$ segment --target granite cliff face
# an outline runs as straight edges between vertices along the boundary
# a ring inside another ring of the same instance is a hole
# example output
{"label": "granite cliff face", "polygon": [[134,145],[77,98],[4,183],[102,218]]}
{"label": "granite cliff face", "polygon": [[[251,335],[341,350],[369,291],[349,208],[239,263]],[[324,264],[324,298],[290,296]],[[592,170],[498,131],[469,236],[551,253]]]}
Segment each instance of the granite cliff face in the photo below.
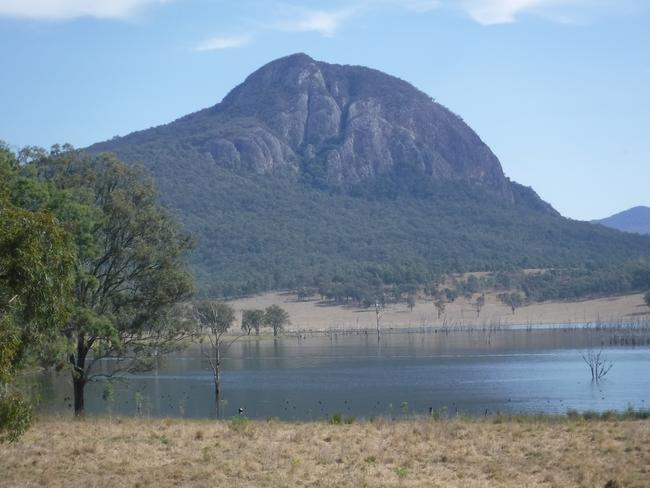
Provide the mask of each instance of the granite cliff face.
{"label": "granite cliff face", "polygon": [[255,72],[227,95],[221,103],[163,126],[92,146],[90,150],[119,150],[123,145],[144,144],[151,138],[170,137],[178,139],[182,145],[226,168],[261,173],[278,170],[289,170],[304,176],[316,186],[341,189],[351,188],[378,177],[405,174],[474,183],[514,202],[513,190],[496,157],[471,128],[457,116],[406,82],[378,71],[363,67],[335,65],[316,61],[304,54],[296,54],[270,62]]}

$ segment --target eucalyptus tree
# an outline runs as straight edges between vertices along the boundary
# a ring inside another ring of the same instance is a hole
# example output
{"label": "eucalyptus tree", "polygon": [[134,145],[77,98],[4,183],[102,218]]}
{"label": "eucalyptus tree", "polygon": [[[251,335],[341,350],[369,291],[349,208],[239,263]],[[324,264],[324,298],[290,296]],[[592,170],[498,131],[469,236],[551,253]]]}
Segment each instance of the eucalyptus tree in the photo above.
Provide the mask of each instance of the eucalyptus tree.
{"label": "eucalyptus tree", "polygon": [[[151,179],[140,169],[126,165],[111,155],[89,156],[71,148],[55,146],[49,154],[32,150],[22,152],[26,168],[57,191],[56,197],[40,203],[53,211],[72,235],[76,246],[75,278],[74,293],[70,318],[62,326],[62,333],[69,343],[67,359],[72,375],[75,415],[83,414],[85,385],[93,379],[129,372],[150,369],[163,353],[176,347],[189,332],[184,321],[175,319],[175,304],[188,297],[191,290],[191,278],[185,267],[185,255],[191,246],[191,240],[181,232],[166,211],[160,207]],[[112,358],[110,369],[97,367],[101,360]]]}
{"label": "eucalyptus tree", "polygon": [[503,293],[498,295],[498,298],[506,305],[510,307],[513,314],[514,315],[517,308],[518,308],[524,303],[524,299],[520,292],[513,292],[511,293]]}
{"label": "eucalyptus tree", "polygon": [[11,197],[19,176],[19,166],[15,155],[0,143],[0,245],[0,440],[15,440],[31,423],[31,406],[15,385],[16,377],[31,363],[45,359],[45,354],[57,341],[58,326],[69,317],[69,301],[74,281],[74,250],[70,237],[50,212],[30,210],[16,207]]}
{"label": "eucalyptus tree", "polygon": [[265,314],[264,310],[254,309],[248,309],[242,311],[242,316],[241,327],[244,332],[248,335],[254,330],[257,336],[259,335],[260,329],[264,322],[264,316]]}
{"label": "eucalyptus tree", "polygon": [[269,327],[273,329],[274,336],[278,336],[278,333],[284,329],[284,327],[290,324],[290,317],[288,313],[282,308],[275,304],[270,306],[265,309],[264,319],[264,323]]}
{"label": "eucalyptus tree", "polygon": [[[213,379],[215,391],[215,413],[217,418],[221,418],[221,357],[240,336],[226,338],[228,332],[235,321],[235,310],[229,305],[223,302],[203,301],[193,305],[193,315],[198,326],[199,339],[203,356],[207,359],[213,374]],[[203,347],[206,339],[209,345],[207,350]]]}

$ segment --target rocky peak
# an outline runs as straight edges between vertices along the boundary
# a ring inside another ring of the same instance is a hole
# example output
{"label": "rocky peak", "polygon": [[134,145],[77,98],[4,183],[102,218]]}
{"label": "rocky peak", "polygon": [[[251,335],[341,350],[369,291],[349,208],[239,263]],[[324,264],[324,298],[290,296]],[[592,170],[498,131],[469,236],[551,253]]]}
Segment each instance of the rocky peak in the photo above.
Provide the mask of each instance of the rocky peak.
{"label": "rocky peak", "polygon": [[182,134],[183,144],[211,158],[216,164],[235,170],[263,173],[283,168],[296,172],[318,186],[344,189],[354,187],[382,176],[409,175],[417,177],[471,182],[511,200],[513,192],[497,158],[473,131],[457,116],[405,81],[369,68],[318,62],[302,52],[272,61],[250,75],[218,104],[167,125],[162,130],[167,133]]}

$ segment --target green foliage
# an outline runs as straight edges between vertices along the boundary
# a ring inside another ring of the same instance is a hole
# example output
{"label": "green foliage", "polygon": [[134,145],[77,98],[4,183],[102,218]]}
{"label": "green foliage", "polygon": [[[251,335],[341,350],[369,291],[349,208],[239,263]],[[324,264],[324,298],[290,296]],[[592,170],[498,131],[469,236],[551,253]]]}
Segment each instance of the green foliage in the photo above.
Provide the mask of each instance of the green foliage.
{"label": "green foliage", "polygon": [[402,414],[407,415],[409,411],[409,405],[407,401],[403,401],[400,405],[400,409],[402,413]]}
{"label": "green foliage", "polygon": [[104,388],[102,392],[102,400],[108,403],[112,403],[114,400],[114,387],[112,383],[111,382],[107,382],[104,387]]}
{"label": "green foliage", "polygon": [[[23,434],[32,421],[31,405],[14,386],[17,374],[29,364],[38,361],[47,364],[48,352],[55,349],[60,326],[69,316],[69,305],[74,279],[75,252],[70,237],[51,213],[45,210],[22,208],[13,196],[23,180],[19,163],[15,155],[0,143],[0,250],[0,441],[13,441]],[[41,194],[48,194],[47,188],[32,177],[29,181],[32,188],[38,188]]]}
{"label": "green foliage", "polygon": [[500,293],[496,296],[501,302],[510,307],[514,315],[516,309],[523,305],[524,302],[524,298],[521,293],[517,292],[512,292],[510,293]]}
{"label": "green foliage", "polygon": [[328,423],[332,425],[340,425],[344,424],[349,425],[353,424],[357,419],[353,416],[343,416],[340,412],[336,412],[328,419]]}
{"label": "green foliage", "polygon": [[290,323],[290,318],[288,313],[283,309],[279,306],[274,304],[266,308],[264,314],[264,324],[272,328],[275,336],[287,325]]}
{"label": "green foliage", "polygon": [[354,195],[317,188],[305,184],[293,173],[260,174],[221,167],[202,154],[179,146],[156,132],[149,135],[150,140],[116,147],[124,159],[147,162],[161,190],[162,203],[180,214],[186,229],[197,236],[197,248],[189,258],[200,289],[206,295],[228,297],[274,289],[324,288],[341,297],[345,287],[353,287],[360,303],[374,303],[377,280],[384,285],[416,283],[423,286],[445,273],[475,271],[504,271],[527,268],[576,268],[617,264],[650,255],[650,237],[625,234],[584,222],[571,221],[530,203],[531,197],[517,205],[469,183],[423,181],[418,183],[389,181]]}
{"label": "green foliage", "polygon": [[566,269],[554,269],[532,273],[516,273],[511,276],[515,288],[520,289],[529,301],[539,301],[580,298],[590,296],[600,296],[641,291],[650,286],[650,260],[634,260],[619,264],[590,265],[578,268]]}
{"label": "green foliage", "polygon": [[[486,275],[476,280],[475,289],[481,291],[494,289],[498,291],[497,297],[505,304],[511,307],[514,313],[515,309],[527,302],[537,302],[553,300],[568,300],[586,297],[608,296],[642,291],[650,287],[650,259],[639,259],[617,264],[605,263],[599,265],[592,263],[579,267],[567,268],[555,268],[543,270],[513,271],[500,271]],[[468,280],[457,282],[455,290],[466,290]]]}
{"label": "green foliage", "polygon": [[0,207],[0,285],[0,320],[3,326],[0,332],[0,382],[6,382],[16,367],[27,357],[29,352],[37,353],[39,346],[53,334],[57,328],[69,315],[69,303],[73,282],[74,253],[69,237],[51,215],[45,212],[37,212],[11,207]]}
{"label": "green foliage", "polygon": [[49,211],[41,209],[23,208],[14,196],[23,181],[29,181],[32,188],[42,194],[48,194],[48,189],[33,177],[28,180],[21,175],[21,168],[15,155],[0,143],[0,260],[0,385],[3,389],[0,400],[0,431],[4,440],[14,440],[24,432],[31,422],[32,417],[30,404],[11,383],[22,368],[33,362],[46,360],[46,351],[52,349],[61,323],[69,317],[69,304],[72,290],[75,253],[69,235]]}
{"label": "green foliage", "polygon": [[216,302],[205,300],[194,305],[195,317],[201,329],[208,329],[212,334],[221,335],[228,331],[235,321],[235,312],[232,306],[226,303],[220,302]]}
{"label": "green foliage", "polygon": [[[74,296],[69,302],[71,310],[70,319],[52,316],[62,326],[63,335],[73,350],[69,356],[77,398],[83,390],[83,385],[93,377],[93,367],[100,359],[110,356],[117,358],[114,370],[107,374],[151,368],[156,356],[175,346],[177,338],[184,332],[182,323],[173,316],[175,303],[187,296],[191,289],[191,279],[185,268],[185,253],[192,247],[189,238],[181,233],[167,212],[160,207],[152,182],[141,169],[127,166],[113,157],[105,155],[91,157],[66,146],[54,146],[50,152],[32,148],[24,149],[19,155],[22,165],[14,169],[15,182],[10,192],[13,200],[29,210],[52,213],[72,238],[75,250]],[[83,409],[83,402],[75,403],[77,411]],[[86,360],[92,350],[92,360]]]}
{"label": "green foliage", "polygon": [[240,430],[245,429],[245,428],[249,423],[249,419],[245,416],[241,415],[239,416],[235,416],[231,418],[230,423],[230,427],[235,430]]}
{"label": "green foliage", "polygon": [[632,407],[630,407],[621,412],[617,411],[606,411],[601,413],[590,410],[580,412],[574,409],[567,410],[566,418],[572,421],[612,421],[635,420],[646,420],[650,419],[650,411],[644,410],[637,410]]}
{"label": "green foliage", "polygon": [[334,425],[339,425],[343,423],[343,417],[341,413],[340,412],[336,412],[331,416],[329,420],[329,424]]}
{"label": "green foliage", "polygon": [[25,433],[33,421],[33,413],[31,404],[27,401],[18,393],[6,393],[0,393],[0,443],[5,442],[14,442]]}
{"label": "green foliage", "polygon": [[265,314],[264,310],[254,309],[247,310],[242,310],[242,319],[241,326],[242,330],[249,334],[254,330],[258,336],[259,335],[260,327],[264,324]]}

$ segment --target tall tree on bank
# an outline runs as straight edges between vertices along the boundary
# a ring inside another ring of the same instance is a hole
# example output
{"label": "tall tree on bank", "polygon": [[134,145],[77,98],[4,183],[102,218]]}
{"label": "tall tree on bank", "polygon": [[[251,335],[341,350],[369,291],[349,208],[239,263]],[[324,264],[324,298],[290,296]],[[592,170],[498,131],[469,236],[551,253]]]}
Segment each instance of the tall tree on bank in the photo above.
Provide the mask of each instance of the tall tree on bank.
{"label": "tall tree on bank", "polygon": [[57,327],[69,317],[68,306],[74,281],[74,251],[70,237],[50,213],[17,208],[11,201],[12,190],[19,172],[19,166],[14,154],[0,143],[0,412],[0,440],[15,440],[31,423],[31,407],[14,383],[17,377],[30,364],[45,359],[46,345],[56,343]]}
{"label": "tall tree on bank", "polygon": [[[59,192],[59,197],[48,203],[74,236],[77,254],[74,298],[71,317],[63,326],[63,333],[72,345],[67,359],[72,371],[75,416],[84,413],[84,388],[91,379],[151,368],[163,353],[177,346],[189,331],[183,322],[174,318],[174,304],[188,296],[191,290],[191,279],[185,268],[184,258],[191,245],[189,238],[181,233],[169,215],[159,206],[152,182],[141,170],[127,166],[109,154],[92,158],[68,147],[61,149],[56,146],[50,154],[39,152],[28,156],[27,166]],[[98,362],[107,358],[113,359],[110,370],[97,371]]]}
{"label": "tall tree on bank", "polygon": [[[235,311],[229,304],[219,302],[204,301],[194,305],[193,310],[194,317],[199,327],[201,349],[203,354],[207,359],[213,374],[213,378],[215,390],[215,412],[216,418],[221,418],[221,354],[226,352],[230,347],[240,336],[236,336],[228,341],[223,340],[226,334],[235,321]],[[206,336],[210,346],[207,351],[203,347]]]}
{"label": "tall tree on bank", "polygon": [[288,313],[284,309],[279,306],[274,304],[270,306],[265,309],[264,320],[265,324],[273,329],[274,336],[277,337],[279,332],[283,330],[285,326],[290,324],[290,318]]}

